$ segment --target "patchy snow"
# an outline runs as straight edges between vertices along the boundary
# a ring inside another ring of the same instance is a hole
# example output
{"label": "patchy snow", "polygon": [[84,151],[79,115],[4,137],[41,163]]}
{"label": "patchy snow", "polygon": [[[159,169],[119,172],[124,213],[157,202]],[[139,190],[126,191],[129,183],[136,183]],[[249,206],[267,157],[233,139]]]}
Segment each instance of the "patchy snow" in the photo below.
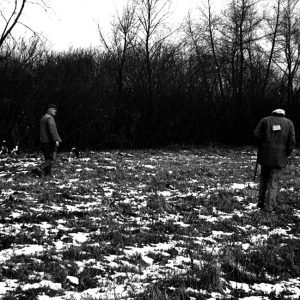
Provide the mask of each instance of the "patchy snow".
{"label": "patchy snow", "polygon": [[77,277],[73,276],[67,276],[66,279],[68,281],[72,284],[75,285],[79,285],[79,279]]}
{"label": "patchy snow", "polygon": [[152,165],[144,165],[145,168],[150,169],[155,169],[156,167]]}
{"label": "patchy snow", "polygon": [[[212,256],[217,262],[228,247],[237,248],[245,254],[264,246],[273,238],[293,239],[298,242],[299,237],[293,220],[286,224],[274,225],[276,215],[256,225],[255,218],[260,218],[260,212],[256,207],[257,183],[248,181],[247,176],[220,176],[236,163],[236,170],[244,173],[252,158],[247,153],[241,162],[225,155],[198,155],[187,150],[176,153],[166,152],[138,155],[125,152],[111,152],[93,153],[93,158],[74,159],[69,163],[67,159],[62,164],[55,179],[41,183],[37,178],[27,182],[23,179],[16,185],[13,175],[7,182],[8,172],[0,173],[0,179],[6,186],[0,190],[1,196],[0,202],[5,208],[5,222],[0,225],[0,235],[6,238],[7,247],[0,251],[0,263],[7,266],[14,265],[16,271],[25,258],[38,264],[49,254],[50,262],[58,265],[66,272],[65,283],[50,281],[51,276],[45,272],[34,272],[28,275],[29,282],[20,284],[19,280],[6,279],[0,282],[0,295],[16,290],[19,285],[23,291],[30,289],[48,288],[54,291],[63,291],[63,296],[37,295],[38,300],[94,299],[129,299],[130,295],[143,292],[150,284],[177,275],[184,274],[191,269],[191,253],[195,265],[200,266],[205,262],[200,259]],[[268,299],[262,295],[273,293],[278,296],[282,293],[290,293],[289,299],[300,297],[300,279],[296,278],[271,284],[263,283],[249,285],[226,280],[220,274],[227,296],[232,296],[234,290],[239,289],[248,295],[241,299]],[[223,298],[224,294],[203,290],[195,290],[189,287],[185,291],[197,295],[202,294],[211,299]],[[5,167],[17,166],[24,175],[36,162],[23,160]],[[95,281],[98,288],[87,288],[79,292],[85,285],[81,274],[98,274],[88,280],[91,284]],[[298,189],[290,186],[280,191],[294,195]],[[218,202],[223,192],[228,203],[223,208]],[[300,218],[300,210],[294,209],[292,214]],[[182,172],[186,172],[182,178],[177,169],[179,163]],[[203,167],[203,173],[189,171]],[[189,253],[189,245],[195,246]],[[64,284],[68,284],[68,289],[64,289]],[[123,180],[128,174],[130,179]],[[190,296],[190,300],[198,297]],[[169,286],[175,291],[176,287]]]}
{"label": "patchy snow", "polygon": [[90,234],[89,233],[85,233],[80,232],[76,233],[69,233],[69,235],[73,237],[73,243],[78,244],[80,244],[86,242],[88,239]]}
{"label": "patchy snow", "polygon": [[253,182],[247,182],[242,184],[240,183],[233,183],[230,187],[231,189],[236,190],[241,190],[247,188],[254,188],[258,186],[258,184]]}
{"label": "patchy snow", "polygon": [[160,196],[167,197],[171,197],[173,193],[170,191],[159,191],[157,194]]}
{"label": "patchy snow", "polygon": [[300,218],[300,210],[295,210],[294,215],[299,218]]}
{"label": "patchy snow", "polygon": [[15,280],[7,279],[3,282],[0,282],[0,296],[3,295],[5,295],[7,292],[15,290],[18,286],[19,284],[18,280]]}
{"label": "patchy snow", "polygon": [[32,289],[36,289],[45,287],[49,288],[53,290],[60,290],[62,288],[62,284],[60,283],[54,283],[48,280],[42,280],[42,281],[38,283],[28,284],[22,285],[21,288],[24,291]]}
{"label": "patchy snow", "polygon": [[[243,290],[244,291],[248,293],[262,292],[265,294],[269,294],[274,293],[275,296],[279,296],[282,292],[289,290],[292,294],[287,297],[297,297],[293,299],[299,299],[300,295],[300,279],[293,279],[289,281],[282,281],[278,283],[274,284],[262,283],[257,284],[257,283],[250,285],[249,284],[230,281],[229,283],[233,289]],[[244,297],[246,298],[239,298],[242,299],[249,299],[249,297]]]}
{"label": "patchy snow", "polygon": [[4,263],[9,260],[13,257],[16,256],[20,256],[22,255],[27,256],[36,254],[41,253],[45,250],[43,246],[41,245],[29,245],[24,247],[20,246],[14,246],[16,247],[12,249],[8,249],[0,251],[0,263]]}

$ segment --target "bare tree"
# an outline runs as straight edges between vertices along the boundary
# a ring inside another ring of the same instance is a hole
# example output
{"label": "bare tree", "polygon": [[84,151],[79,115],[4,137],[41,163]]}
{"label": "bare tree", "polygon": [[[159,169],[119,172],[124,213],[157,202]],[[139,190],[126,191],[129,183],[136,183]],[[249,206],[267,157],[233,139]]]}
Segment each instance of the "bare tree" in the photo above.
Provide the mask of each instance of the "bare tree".
{"label": "bare tree", "polygon": [[212,12],[210,0],[207,0],[208,12],[207,16],[206,16],[208,23],[208,28],[210,45],[212,50],[215,67],[217,74],[219,86],[221,97],[221,99],[224,99],[223,82],[221,74],[220,63],[218,59],[216,45],[215,39],[216,41],[216,36],[215,32],[218,25],[219,20],[218,16],[214,16]]}
{"label": "bare tree", "polygon": [[[206,48],[205,52],[211,54],[213,59],[213,64],[210,69],[210,74],[215,74],[217,79],[218,89],[221,99],[224,99],[224,92],[223,81],[221,72],[222,66],[218,49],[218,42],[220,26],[220,16],[213,11],[212,4],[211,0],[205,0],[199,8],[200,14],[200,23],[192,24],[191,16],[187,18],[187,32],[189,37],[193,42],[194,46],[202,44],[204,50]],[[199,52],[197,55],[199,59]],[[207,70],[203,71],[207,73]]]}
{"label": "bare tree", "polygon": [[277,41],[279,28],[280,24],[281,8],[281,4],[283,0],[276,0],[276,3],[273,8],[274,14],[270,16],[266,17],[267,23],[268,23],[268,27],[270,31],[267,35],[267,42],[268,46],[270,43],[270,49],[269,53],[266,54],[268,59],[268,61],[265,76],[263,82],[262,90],[261,95],[261,100],[263,100],[265,96],[267,86],[271,70],[272,64],[274,57],[276,49],[276,45]]}
{"label": "bare tree", "polygon": [[140,29],[138,35],[140,47],[138,49],[142,55],[144,59],[146,71],[147,83],[147,98],[149,106],[148,108],[150,115],[152,110],[151,107],[153,88],[153,60],[158,56],[163,44],[166,40],[172,33],[170,30],[166,30],[165,23],[167,19],[169,12],[169,8],[171,4],[171,0],[135,0],[137,10],[139,25]]}
{"label": "bare tree", "polygon": [[213,67],[207,59],[206,51],[209,47],[208,45],[209,43],[205,37],[205,32],[206,28],[202,23],[198,24],[193,21],[190,14],[189,14],[186,20],[185,28],[186,38],[186,46],[190,55],[192,56],[195,55],[196,60],[199,67],[197,69],[202,82],[205,88],[207,97],[211,100],[213,100],[213,87],[210,83],[210,78],[212,67]]}
{"label": "bare tree", "polygon": [[259,30],[265,17],[258,14],[258,4],[261,0],[231,0],[228,11],[224,13],[225,20],[222,31],[222,37],[224,45],[228,48],[231,62],[232,79],[231,77],[233,92],[233,96],[240,104],[243,100],[243,96],[246,71],[246,60],[251,61],[251,59],[253,44],[261,40],[263,38],[259,34]]}
{"label": "bare tree", "polygon": [[[12,2],[12,7],[13,8],[9,7],[10,11],[6,15],[3,8],[1,6],[0,9],[0,14],[4,22],[4,27],[1,34],[0,41],[0,48],[1,48],[4,42],[11,33],[13,29],[19,21],[20,18],[24,10],[27,0],[22,0],[20,1],[16,0]],[[5,1],[6,3],[7,5],[7,1]]]}
{"label": "bare tree", "polygon": [[[117,91],[114,104],[110,132],[111,139],[113,139],[116,131],[124,131],[123,127],[127,124],[120,121],[121,111],[124,106],[126,101],[125,96],[125,90],[130,84],[126,75],[126,67],[128,58],[127,58],[130,48],[134,47],[137,29],[137,22],[135,10],[135,4],[128,2],[122,9],[121,13],[117,12],[116,16],[111,24],[111,30],[112,36],[108,39],[107,39],[98,24],[98,28],[100,40],[106,51],[109,53],[110,57],[114,63],[114,68],[116,68],[115,77],[116,91]],[[124,134],[122,134],[121,139],[124,139]]]}
{"label": "bare tree", "polygon": [[24,15],[25,7],[30,5],[34,5],[38,6],[47,11],[49,7],[46,2],[47,0],[2,0],[0,4],[0,50],[8,38],[13,36],[12,32],[17,25],[19,24],[25,27],[29,30],[33,32],[34,35],[37,35],[37,32],[26,24],[21,21],[21,17]]}
{"label": "bare tree", "polygon": [[282,0],[282,11],[279,29],[278,40],[278,45],[279,49],[278,54],[276,58],[277,66],[282,70],[283,74],[283,80],[287,79],[286,80],[287,84],[287,102],[289,103],[293,102],[294,98],[294,93],[296,76],[299,69],[300,59],[300,52],[299,50],[300,42],[299,38],[300,34],[299,4],[299,0]]}
{"label": "bare tree", "polygon": [[122,14],[117,13],[116,19],[111,23],[112,32],[112,36],[110,40],[106,39],[98,24],[98,28],[100,39],[105,48],[114,60],[117,66],[118,72],[117,71],[118,77],[117,81],[118,89],[118,98],[122,98],[124,86],[124,70],[127,58],[127,54],[129,50],[132,46],[136,37],[136,33],[137,29],[136,25],[135,6],[129,3],[123,8]]}

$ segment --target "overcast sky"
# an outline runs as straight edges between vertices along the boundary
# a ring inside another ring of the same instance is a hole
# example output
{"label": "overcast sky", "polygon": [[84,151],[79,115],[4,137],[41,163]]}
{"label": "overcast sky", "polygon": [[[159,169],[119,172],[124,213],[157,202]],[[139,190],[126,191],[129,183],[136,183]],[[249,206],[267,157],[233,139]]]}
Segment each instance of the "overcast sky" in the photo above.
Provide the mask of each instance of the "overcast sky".
{"label": "overcast sky", "polygon": [[[104,31],[108,31],[111,20],[117,10],[121,10],[127,0],[49,0],[48,2],[51,8],[46,14],[41,8],[37,7],[27,6],[25,12],[24,17],[22,21],[48,38],[49,44],[53,50],[67,50],[71,47],[78,48],[82,47],[97,46],[100,44],[97,29],[98,23]],[[195,11],[201,4],[203,0],[173,0],[171,10],[173,17],[173,22],[181,22],[187,14],[189,10]],[[220,8],[227,0],[211,0],[216,9]]]}

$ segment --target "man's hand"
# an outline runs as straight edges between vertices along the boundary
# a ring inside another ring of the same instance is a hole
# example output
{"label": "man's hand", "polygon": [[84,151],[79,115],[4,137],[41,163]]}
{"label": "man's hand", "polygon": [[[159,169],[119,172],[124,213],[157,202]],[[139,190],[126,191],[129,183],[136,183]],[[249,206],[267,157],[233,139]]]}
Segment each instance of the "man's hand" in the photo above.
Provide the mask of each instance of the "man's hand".
{"label": "man's hand", "polygon": [[60,144],[59,141],[56,141],[55,143],[56,147],[59,147]]}

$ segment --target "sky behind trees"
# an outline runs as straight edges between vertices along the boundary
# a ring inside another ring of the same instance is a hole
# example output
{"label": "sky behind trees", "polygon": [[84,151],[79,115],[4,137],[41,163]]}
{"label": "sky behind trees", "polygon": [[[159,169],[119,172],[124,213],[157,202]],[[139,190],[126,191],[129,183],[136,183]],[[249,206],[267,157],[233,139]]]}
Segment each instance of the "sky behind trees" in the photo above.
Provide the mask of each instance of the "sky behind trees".
{"label": "sky behind trees", "polygon": [[[99,35],[97,28],[99,24],[102,30],[109,30],[110,23],[112,19],[122,8],[129,0],[52,0],[47,3],[49,7],[46,11],[38,6],[27,6],[23,16],[23,22],[34,30],[42,34],[47,39],[48,43],[53,50],[67,50],[71,47],[76,48],[86,48],[100,45]],[[169,19],[173,26],[179,25],[183,20],[189,11],[196,11],[197,8],[207,1],[205,0],[173,0],[171,6]],[[222,9],[228,0],[210,0],[215,9]],[[20,26],[16,29],[19,35],[23,34],[24,27]]]}

